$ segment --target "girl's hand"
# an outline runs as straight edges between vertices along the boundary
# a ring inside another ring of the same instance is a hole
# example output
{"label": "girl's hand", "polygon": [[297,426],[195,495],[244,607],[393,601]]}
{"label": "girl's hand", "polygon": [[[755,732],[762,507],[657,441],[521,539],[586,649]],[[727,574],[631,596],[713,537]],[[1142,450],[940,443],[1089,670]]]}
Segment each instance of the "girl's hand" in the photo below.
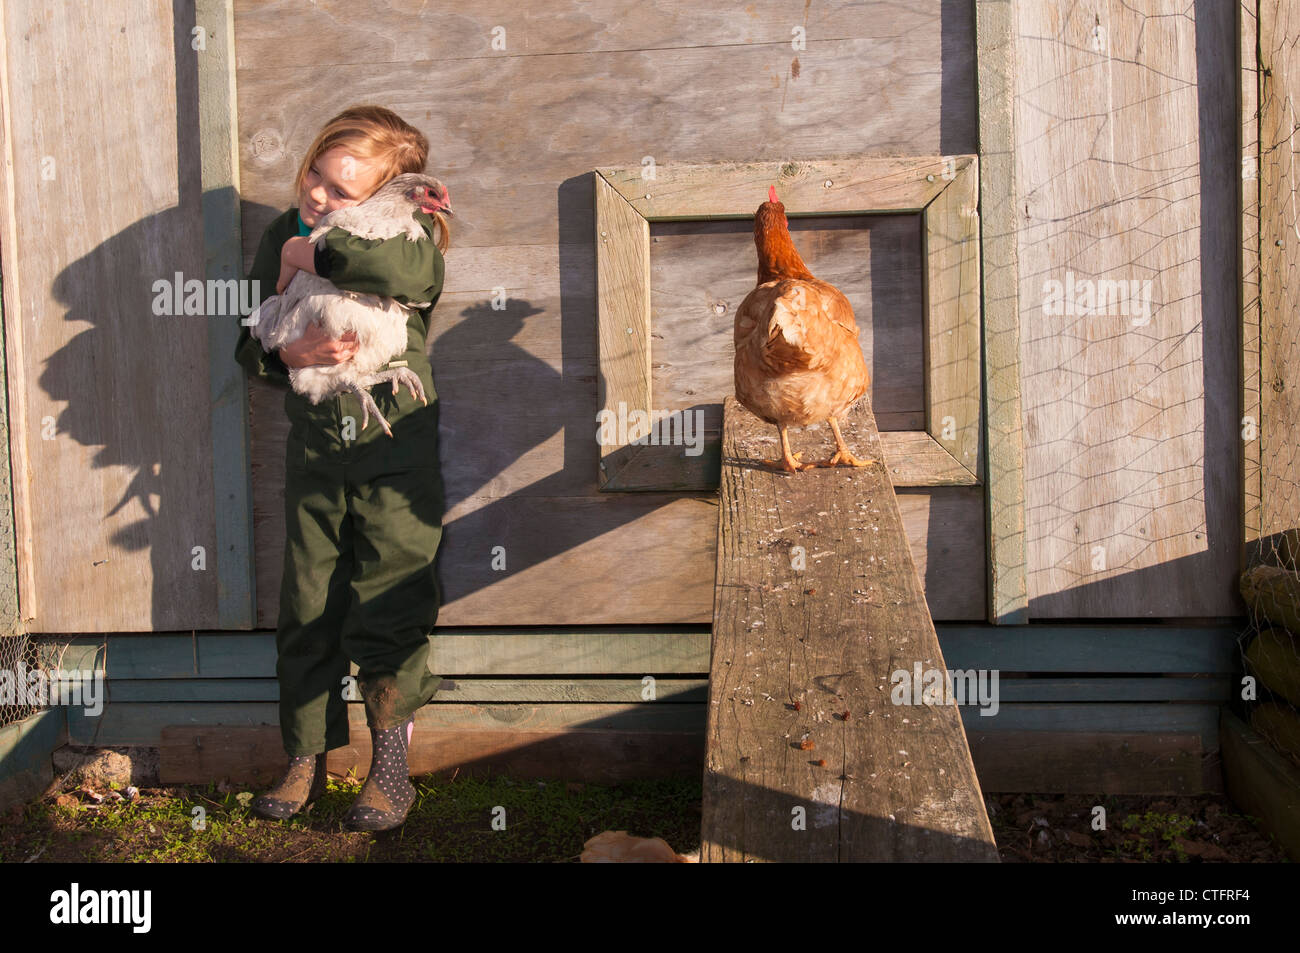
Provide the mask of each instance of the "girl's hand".
{"label": "girl's hand", "polygon": [[296,341],[279,349],[279,354],[286,367],[298,368],[316,365],[334,365],[351,359],[360,347],[355,332],[349,332],[340,339],[329,338],[319,326],[313,323],[308,325],[302,336]]}
{"label": "girl's hand", "polygon": [[297,271],[306,270],[314,274],[314,248],[306,236],[296,236],[287,240],[281,248],[281,268],[276,287],[276,294],[282,294]]}

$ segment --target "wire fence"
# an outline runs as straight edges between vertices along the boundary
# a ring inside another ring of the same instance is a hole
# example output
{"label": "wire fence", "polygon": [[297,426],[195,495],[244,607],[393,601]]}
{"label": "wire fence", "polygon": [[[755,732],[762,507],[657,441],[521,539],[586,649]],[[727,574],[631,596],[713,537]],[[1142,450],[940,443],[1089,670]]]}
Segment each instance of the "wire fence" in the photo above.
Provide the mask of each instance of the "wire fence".
{"label": "wire fence", "polygon": [[16,723],[48,707],[48,697],[39,691],[30,677],[32,673],[42,671],[34,643],[26,633],[0,635],[0,727]]}
{"label": "wire fence", "polygon": [[1247,606],[1248,625],[1240,640],[1243,672],[1254,681],[1245,685],[1242,697],[1249,723],[1280,754],[1300,767],[1300,530],[1289,530],[1260,540],[1257,552],[1241,579],[1241,592]]}

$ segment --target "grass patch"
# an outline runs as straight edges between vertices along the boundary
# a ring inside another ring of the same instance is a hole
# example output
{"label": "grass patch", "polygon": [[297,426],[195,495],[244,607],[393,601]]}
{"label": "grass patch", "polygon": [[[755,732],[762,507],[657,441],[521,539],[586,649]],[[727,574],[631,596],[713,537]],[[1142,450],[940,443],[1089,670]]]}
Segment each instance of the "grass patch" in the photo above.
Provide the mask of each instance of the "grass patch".
{"label": "grass patch", "polygon": [[696,850],[700,844],[700,780],[652,779],[611,786],[468,776],[444,780],[432,776],[414,779],[418,797],[403,828],[380,834],[344,831],[341,820],[361,789],[359,781],[330,779],[326,794],[306,812],[286,821],[263,820],[248,809],[253,790],[218,792],[214,786],[147,789],[131,800],[106,799],[99,804],[79,793],[65,793],[17,810],[0,834],[0,862],[237,862],[576,862],[587,839],[604,830],[626,830],[635,835],[664,837],[680,854]]}

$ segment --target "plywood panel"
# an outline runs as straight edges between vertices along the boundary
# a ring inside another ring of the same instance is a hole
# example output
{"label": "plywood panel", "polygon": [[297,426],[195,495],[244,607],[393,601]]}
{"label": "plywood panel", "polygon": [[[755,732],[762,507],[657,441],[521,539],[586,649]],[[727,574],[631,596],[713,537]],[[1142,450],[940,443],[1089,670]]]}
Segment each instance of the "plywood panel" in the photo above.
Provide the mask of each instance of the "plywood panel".
{"label": "plywood panel", "polygon": [[[1235,149],[1236,39],[1233,4],[1196,4],[1159,0],[1138,7],[1114,1],[1087,7],[1057,1],[1018,4],[1017,190],[1023,203],[1019,239],[1022,393],[1024,405],[1030,617],[1233,615],[1239,608],[1232,584],[1237,562],[1240,508],[1235,223],[1239,165]],[[1125,281],[1120,302],[1087,303],[1081,282]],[[1053,313],[1051,281],[1091,311]]]}
{"label": "plywood panel", "polygon": [[[649,154],[659,163],[796,158],[834,154],[946,154],[975,152],[972,16],[966,5],[929,0],[908,9],[881,2],[848,8],[834,25],[811,10],[805,50],[793,50],[792,33],[806,12],[771,2],[721,16],[678,3],[639,10],[626,4],[549,4],[528,18],[521,7],[479,13],[463,3],[451,18],[438,6],[409,8],[372,1],[349,5],[236,4],[239,108],[243,192],[249,200],[281,208],[293,201],[290,182],[318,127],[337,111],[356,102],[382,102],[419,127],[431,141],[430,167],[448,184],[457,205],[453,242],[476,245],[552,243],[590,237],[590,207],[570,208],[559,188],[566,180],[602,165],[638,164]],[[486,64],[483,45],[465,39],[458,24],[469,23],[474,37],[487,37],[495,24],[506,26],[508,48]],[[589,22],[587,35],[555,40],[549,22]],[[300,48],[284,37],[311,37]],[[382,46],[390,50],[377,59],[367,54]]]}
{"label": "plywood panel", "polygon": [[[80,18],[51,17],[47,4],[19,0],[3,5],[5,45],[7,231],[3,234],[6,342],[20,556],[27,588],[20,593],[30,630],[64,632],[208,627],[217,624],[217,560],[214,518],[207,324],[203,316],[155,315],[153,281],[204,277],[198,160],[197,73],[189,43],[193,19],[173,23],[173,3],[115,1],[97,6],[92,43]],[[194,568],[194,547],[204,547],[207,568]]]}
{"label": "plywood panel", "polygon": [[[439,569],[444,601],[438,625],[568,625],[601,623],[706,623],[711,620],[716,528],[715,497],[648,493],[626,496],[602,495],[582,498],[474,497],[448,513]],[[934,619],[975,620],[983,618],[985,594],[982,495],[977,486],[898,490],[904,526]],[[283,550],[282,514],[269,515],[258,527],[259,626],[275,627]],[[492,549],[504,546],[505,568],[494,568]]]}
{"label": "plywood panel", "polygon": [[[235,11],[245,261],[249,261],[266,223],[294,200],[288,191],[297,165],[321,123],[353,102],[383,102],[420,128],[431,141],[430,167],[449,184],[457,205],[444,295],[435,311],[429,346],[441,408],[442,463],[449,505],[440,569],[445,599],[439,625],[706,621],[710,618],[715,510],[697,494],[596,497],[598,359],[594,332],[596,287],[591,170],[601,166],[698,162],[780,160],[829,155],[974,153],[973,16],[966,4],[930,0],[903,8],[881,1],[822,10],[763,1],[738,11],[711,11],[676,2],[643,9],[616,2],[548,3],[539,12],[496,2],[441,10],[418,3],[237,3]],[[901,500],[910,541],[940,618],[980,619],[984,600],[982,504],[977,491],[945,487]],[[886,427],[911,428],[920,407],[912,275],[920,276],[903,219],[881,219],[869,265],[887,286],[859,292],[889,301],[875,348],[878,380],[899,395],[900,410],[881,415]],[[259,625],[274,626],[281,569],[284,419],[279,392],[255,384],[250,392]],[[731,376],[730,353],[672,375],[672,388],[699,390]],[[490,545],[506,545],[507,571],[491,570]],[[491,49],[492,27],[504,26],[506,50]],[[795,26],[807,30],[804,50],[790,46]],[[741,276],[753,283],[752,238]],[[284,37],[312,37],[301,48]]]}

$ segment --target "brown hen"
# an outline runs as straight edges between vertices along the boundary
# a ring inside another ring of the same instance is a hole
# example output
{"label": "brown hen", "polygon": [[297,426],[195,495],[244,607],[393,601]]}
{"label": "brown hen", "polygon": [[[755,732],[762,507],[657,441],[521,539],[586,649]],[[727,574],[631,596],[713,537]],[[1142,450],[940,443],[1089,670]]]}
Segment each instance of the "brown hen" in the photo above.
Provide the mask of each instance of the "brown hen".
{"label": "brown hen", "polygon": [[[793,245],[783,204],[778,201],[774,186],[755,214],[754,236],[758,255],[758,283],[738,307],[735,322],[735,390],[738,401],[759,418],[779,428],[782,458],[762,462],[788,471],[838,465],[867,466],[875,461],[856,459],[844,442],[837,422],[869,389],[870,379],[851,305],[837,287],[813,277]],[[838,450],[829,460],[815,463],[800,463],[801,452],[791,455],[787,427],[829,420]]]}

